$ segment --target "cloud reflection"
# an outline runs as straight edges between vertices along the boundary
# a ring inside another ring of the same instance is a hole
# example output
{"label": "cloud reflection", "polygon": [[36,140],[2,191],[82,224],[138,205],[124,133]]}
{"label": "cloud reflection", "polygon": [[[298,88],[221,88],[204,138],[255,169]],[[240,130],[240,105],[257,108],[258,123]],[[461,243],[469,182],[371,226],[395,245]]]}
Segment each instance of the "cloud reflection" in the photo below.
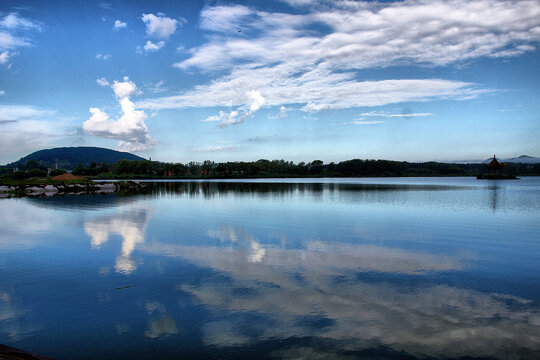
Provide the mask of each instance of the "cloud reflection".
{"label": "cloud reflection", "polygon": [[[185,259],[201,267],[209,268],[228,275],[229,281],[208,280],[198,285],[183,284],[180,288],[219,314],[219,320],[209,320],[203,327],[205,344],[216,346],[237,346],[293,337],[312,337],[335,342],[340,349],[354,351],[381,346],[420,357],[489,357],[501,359],[527,357],[540,351],[540,312],[534,303],[518,297],[459,288],[446,285],[418,285],[396,281],[394,276],[385,281],[358,280],[358,272],[372,271],[380,273],[428,275],[435,272],[460,270],[464,267],[457,258],[370,245],[345,244],[311,241],[302,249],[285,249],[265,246],[263,255],[254,262],[252,243],[253,237],[240,230],[224,226],[221,230],[209,232],[230,243],[212,247],[180,246],[154,242],[141,247],[142,251],[152,254]],[[257,313],[267,319],[262,327],[246,320]],[[247,243],[238,246],[237,241]]]}
{"label": "cloud reflection", "polygon": [[179,333],[178,328],[174,319],[167,314],[165,307],[163,304],[153,301],[155,302],[148,302],[146,305],[146,310],[150,317],[149,325],[149,329],[145,333],[145,337],[153,339],[173,335]]}
{"label": "cloud reflection", "polygon": [[122,237],[122,245],[121,252],[116,261],[115,270],[122,273],[129,274],[136,270],[137,264],[131,257],[132,253],[138,245],[144,243],[145,238],[144,236],[149,217],[149,209],[144,209],[128,208],[123,210],[118,214],[110,215],[101,217],[85,222],[84,227],[85,232],[91,237],[91,244],[93,249],[99,249],[103,244],[107,242],[111,234],[116,233]]}
{"label": "cloud reflection", "polygon": [[31,311],[22,308],[20,304],[21,300],[11,294],[11,293],[0,288],[0,338],[4,337],[12,341],[18,341],[28,336],[34,332],[39,328],[37,324],[29,321],[28,316]]}

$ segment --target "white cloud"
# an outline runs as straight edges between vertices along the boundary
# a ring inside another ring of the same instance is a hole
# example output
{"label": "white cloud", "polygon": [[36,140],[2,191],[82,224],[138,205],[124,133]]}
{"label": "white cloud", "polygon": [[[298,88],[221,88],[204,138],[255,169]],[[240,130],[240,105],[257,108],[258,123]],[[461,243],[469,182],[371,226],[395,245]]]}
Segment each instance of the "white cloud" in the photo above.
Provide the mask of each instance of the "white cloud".
{"label": "white cloud", "polygon": [[119,21],[121,20],[116,20],[112,29],[117,31],[121,29],[127,28],[127,23],[125,22]]}
{"label": "white cloud", "polygon": [[231,145],[227,146],[223,146],[217,145],[219,146],[210,146],[203,148],[197,148],[192,151],[197,152],[213,152],[228,151],[233,150],[237,148],[237,146]]}
{"label": "white cloud", "polygon": [[300,6],[312,5],[313,4],[318,3],[318,0],[280,0],[290,5],[295,7]]}
{"label": "white cloud", "polygon": [[75,130],[71,119],[65,117],[53,110],[27,105],[0,105],[0,147],[0,163],[12,162],[32,151],[57,145],[59,141],[64,141],[74,135]]}
{"label": "white cloud", "polygon": [[167,40],[175,32],[177,27],[180,25],[178,20],[169,18],[164,16],[164,14],[158,13],[158,15],[150,14],[143,14],[141,19],[146,25],[146,31],[147,35],[155,38],[160,39]]}
{"label": "white cloud", "polygon": [[136,85],[132,82],[130,81],[128,77],[124,77],[124,81],[120,82],[115,80],[112,86],[116,96],[120,99],[124,98],[128,98],[134,95],[137,89]]}
{"label": "white cloud", "polygon": [[96,59],[103,60],[107,60],[113,56],[109,54],[103,54],[99,53],[96,55]]}
{"label": "white cloud", "polygon": [[220,111],[218,115],[209,116],[209,117],[201,121],[206,122],[220,122],[219,127],[223,128],[229,125],[236,125],[242,123],[246,117],[242,116],[238,117],[239,112],[235,110],[228,112]]}
{"label": "white cloud", "polygon": [[381,112],[366,112],[368,113],[364,113],[360,114],[360,116],[381,117],[420,117],[433,116],[433,113],[408,113],[396,114],[392,114]]}
{"label": "white cloud", "polygon": [[280,119],[284,118],[288,116],[288,109],[284,106],[280,106],[278,114],[268,114],[268,118],[271,119]]}
{"label": "white cloud", "polygon": [[6,64],[11,56],[11,54],[7,51],[0,53],[0,64]]}
{"label": "white cloud", "polygon": [[207,7],[201,11],[201,27],[206,30],[225,32],[235,32],[242,27],[242,22],[246,16],[252,15],[252,11],[248,7],[241,5],[236,5],[228,6],[222,5],[224,6]]}
{"label": "white cloud", "polygon": [[165,42],[164,41],[160,41],[156,43],[154,43],[149,40],[148,40],[144,46],[143,49],[147,52],[155,52],[161,49],[165,44]]}
{"label": "white cloud", "polygon": [[0,90],[0,96],[5,94],[5,91],[4,90]]}
{"label": "white cloud", "polygon": [[161,93],[165,92],[169,90],[168,88],[164,86],[164,81],[162,80],[160,80],[154,84],[151,84],[153,83],[147,85],[148,90],[153,93]]}
{"label": "white cloud", "polygon": [[110,84],[106,79],[102,77],[102,78],[97,79],[96,81],[99,86],[105,87],[110,86]]}
{"label": "white cloud", "polygon": [[10,13],[3,18],[0,22],[0,27],[10,30],[36,30],[41,31],[41,25],[37,22],[27,19],[21,17],[16,13]]}
{"label": "white cloud", "polygon": [[[513,2],[494,0],[474,1],[410,1],[385,4],[380,3],[359,2],[357,7],[333,7],[325,6],[313,9],[311,13],[299,15],[254,11],[242,6],[218,6],[205,9],[201,15],[201,22],[204,29],[221,32],[223,36],[192,50],[192,56],[177,65],[182,68],[194,67],[209,70],[241,60],[257,61],[263,64],[289,61],[314,62],[325,61],[329,66],[350,69],[357,69],[415,63],[431,65],[445,65],[486,56],[515,56],[532,50],[540,39],[540,3],[531,1]],[[261,34],[253,39],[243,40],[231,35],[240,24],[245,28],[256,30]],[[314,32],[312,25],[322,23],[329,27],[331,32]],[[240,44],[246,51],[237,51]]]}
{"label": "white cloud", "polygon": [[0,19],[0,64],[7,64],[9,69],[11,64],[8,64],[10,58],[19,53],[17,52],[9,52],[5,50],[12,50],[21,47],[31,46],[32,44],[29,37],[32,31],[41,31],[42,27],[41,24],[35,21],[20,17],[17,13],[10,13]]}
{"label": "white cloud", "polygon": [[246,65],[236,67],[231,73],[209,84],[198,86],[184,94],[142,101],[138,106],[155,110],[171,108],[226,106],[240,106],[247,103],[246,95],[238,89],[255,88],[264,93],[265,105],[270,106],[299,105],[308,105],[303,109],[307,111],[338,109],[369,106],[377,106],[412,101],[426,101],[436,99],[466,99],[476,97],[489,91],[476,88],[475,84],[440,79],[363,81],[355,81],[353,72],[335,73],[321,65],[295,74],[298,65],[289,63],[263,68]]}
{"label": "white cloud", "polygon": [[[324,2],[324,6],[314,6],[301,13],[290,14],[261,11],[241,5],[206,7],[201,14],[201,28],[212,32],[205,44],[185,51],[190,56],[172,66],[185,70],[197,69],[203,72],[221,71],[225,73],[210,83],[195,88],[178,96],[145,101],[141,105],[153,109],[214,106],[241,106],[244,95],[237,89],[256,88],[265,94],[267,106],[300,105],[306,111],[392,104],[407,101],[427,101],[437,99],[465,100],[474,98],[490,90],[479,90],[475,84],[439,79],[391,79],[380,81],[362,81],[358,79],[358,70],[400,65],[441,66],[464,63],[478,58],[516,56],[534,50],[540,40],[540,4],[536,1],[520,1],[478,0],[430,1],[410,0],[399,2]],[[244,33],[249,31],[251,38],[246,39]]]}
{"label": "white cloud", "polygon": [[0,105],[0,120],[36,120],[41,119],[55,115],[56,113],[55,111],[44,109],[40,109],[36,107],[32,106],[22,105]]}
{"label": "white cloud", "polygon": [[330,109],[330,105],[326,104],[317,104],[310,101],[308,101],[308,102],[301,110],[303,111],[315,113],[313,112],[319,112],[324,111]]}
{"label": "white cloud", "polygon": [[148,129],[144,121],[147,116],[144,111],[135,110],[135,105],[131,102],[130,97],[136,93],[138,87],[125,76],[124,81],[114,81],[111,87],[114,91],[119,102],[123,113],[121,117],[117,120],[109,119],[109,115],[98,108],[89,108],[92,115],[88,120],[83,123],[83,130],[92,135],[120,140],[117,148],[126,151],[139,151],[147,149],[155,144],[154,140],[149,136]]}
{"label": "white cloud", "polygon": [[375,121],[357,120],[353,120],[355,121],[351,121],[339,123],[339,125],[371,125],[383,123],[383,121]]}
{"label": "white cloud", "polygon": [[28,40],[14,36],[6,32],[0,31],[0,49],[13,49],[19,47],[28,46],[32,45],[31,44]]}
{"label": "white cloud", "polygon": [[[259,91],[254,90],[250,90],[244,93],[247,100],[244,108],[240,108],[227,113],[227,112],[220,111],[218,115],[211,116],[201,121],[206,122],[220,122],[219,127],[223,128],[229,125],[237,125],[243,123],[245,119],[251,116],[264,105],[266,101]],[[249,108],[246,106],[249,105]]]}

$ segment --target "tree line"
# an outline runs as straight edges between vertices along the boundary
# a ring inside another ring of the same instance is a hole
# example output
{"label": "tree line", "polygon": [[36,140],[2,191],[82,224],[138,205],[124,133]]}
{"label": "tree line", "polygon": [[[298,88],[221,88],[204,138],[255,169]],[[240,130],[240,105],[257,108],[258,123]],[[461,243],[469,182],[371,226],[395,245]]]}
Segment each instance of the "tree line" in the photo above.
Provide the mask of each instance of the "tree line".
{"label": "tree line", "polygon": [[[153,161],[121,160],[110,166],[103,167],[103,165],[85,168],[78,167],[73,171],[75,174],[91,176],[100,174],[111,177],[144,178],[234,178],[277,177],[368,177],[435,176],[474,176],[485,171],[483,164],[463,164],[432,162],[415,163],[402,161],[353,159],[336,163],[325,164],[320,160],[295,163],[291,161],[262,159],[251,162],[215,162],[208,160],[203,162],[177,163],[170,163]],[[509,163],[504,169],[504,173],[516,175],[540,175],[540,164],[529,164]]]}
{"label": "tree line", "polygon": [[[105,162],[101,164],[94,162],[87,166],[80,164],[71,172],[76,175],[107,178],[222,178],[293,177],[385,177],[438,176],[474,176],[485,171],[483,164],[463,164],[432,162],[415,163],[402,161],[353,159],[336,163],[325,164],[320,160],[296,163],[290,161],[261,159],[253,162],[224,162],[218,163],[208,160],[203,162],[177,163],[172,163],[144,160],[122,160],[110,165]],[[58,175],[66,171],[61,169],[50,170],[36,161],[30,160],[15,172],[6,168],[0,170],[0,175],[23,179],[23,178]],[[508,163],[503,173],[515,175],[540,175],[540,163],[536,164]]]}

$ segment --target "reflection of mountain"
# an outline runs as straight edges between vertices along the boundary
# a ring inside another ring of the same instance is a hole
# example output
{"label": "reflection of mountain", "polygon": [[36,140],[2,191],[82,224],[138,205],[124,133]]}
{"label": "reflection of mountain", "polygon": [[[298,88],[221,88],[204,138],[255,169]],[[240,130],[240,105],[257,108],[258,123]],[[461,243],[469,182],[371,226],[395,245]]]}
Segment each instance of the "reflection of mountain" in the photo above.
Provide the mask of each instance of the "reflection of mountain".
{"label": "reflection of mountain", "polygon": [[144,235],[149,216],[149,212],[147,209],[128,208],[122,209],[119,214],[110,215],[101,217],[85,222],[84,227],[85,231],[91,238],[92,248],[97,249],[103,244],[108,241],[110,235],[114,233],[119,234],[123,239],[121,253],[116,260],[116,271],[129,274],[136,269],[136,264],[130,257],[136,246],[143,243],[145,239]]}
{"label": "reflection of mountain", "polygon": [[[253,237],[241,230],[224,226],[218,231],[208,232],[221,240],[223,245],[212,247],[180,246],[154,242],[140,247],[141,251],[157,255],[185,259],[201,267],[210,268],[228,276],[227,280],[213,278],[198,285],[181,285],[183,290],[219,314],[203,326],[205,344],[212,346],[245,346],[265,341],[285,340],[292,338],[314,338],[324,341],[336,342],[338,348],[352,351],[383,346],[394,351],[421,357],[462,357],[524,358],[540,351],[540,310],[532,303],[519,297],[486,293],[444,285],[427,285],[420,287],[411,284],[388,281],[367,282],[358,280],[357,274],[364,271],[429,275],[436,272],[461,269],[461,264],[455,258],[373,246],[328,243],[321,241],[309,242],[305,249],[285,249],[261,245]],[[253,241],[265,252],[253,262]],[[252,316],[260,316],[257,322],[248,321]],[[493,344],[505,344],[498,348]]]}

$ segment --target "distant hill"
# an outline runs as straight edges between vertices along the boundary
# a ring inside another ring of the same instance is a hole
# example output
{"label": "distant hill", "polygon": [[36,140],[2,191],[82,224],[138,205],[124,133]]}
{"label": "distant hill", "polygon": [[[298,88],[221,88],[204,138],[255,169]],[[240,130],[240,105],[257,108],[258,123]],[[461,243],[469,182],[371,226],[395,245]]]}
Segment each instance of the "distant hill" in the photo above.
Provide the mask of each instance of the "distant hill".
{"label": "distant hill", "polygon": [[74,169],[80,162],[84,166],[89,166],[92,162],[101,163],[105,162],[109,164],[115,163],[121,159],[132,160],[144,160],[146,159],[130,153],[117,151],[109,149],[96,147],[62,147],[58,148],[39,150],[24,157],[15,162],[5,165],[11,168],[23,166],[28,161],[33,160],[38,162],[44,166],[54,168],[57,161],[58,167],[64,169]]}
{"label": "distant hill", "polygon": [[[536,157],[532,157],[527,155],[522,155],[513,158],[501,159],[497,157],[497,160],[500,162],[516,163],[520,163],[531,164],[540,163],[540,158]],[[482,163],[489,163],[494,158],[490,157],[484,160],[461,160],[447,161],[450,163],[464,164],[471,163],[469,164]]]}
{"label": "distant hill", "polygon": [[521,163],[531,164],[540,163],[540,158],[528,156],[529,155],[522,155],[517,157],[505,159],[501,160],[504,162]]}

